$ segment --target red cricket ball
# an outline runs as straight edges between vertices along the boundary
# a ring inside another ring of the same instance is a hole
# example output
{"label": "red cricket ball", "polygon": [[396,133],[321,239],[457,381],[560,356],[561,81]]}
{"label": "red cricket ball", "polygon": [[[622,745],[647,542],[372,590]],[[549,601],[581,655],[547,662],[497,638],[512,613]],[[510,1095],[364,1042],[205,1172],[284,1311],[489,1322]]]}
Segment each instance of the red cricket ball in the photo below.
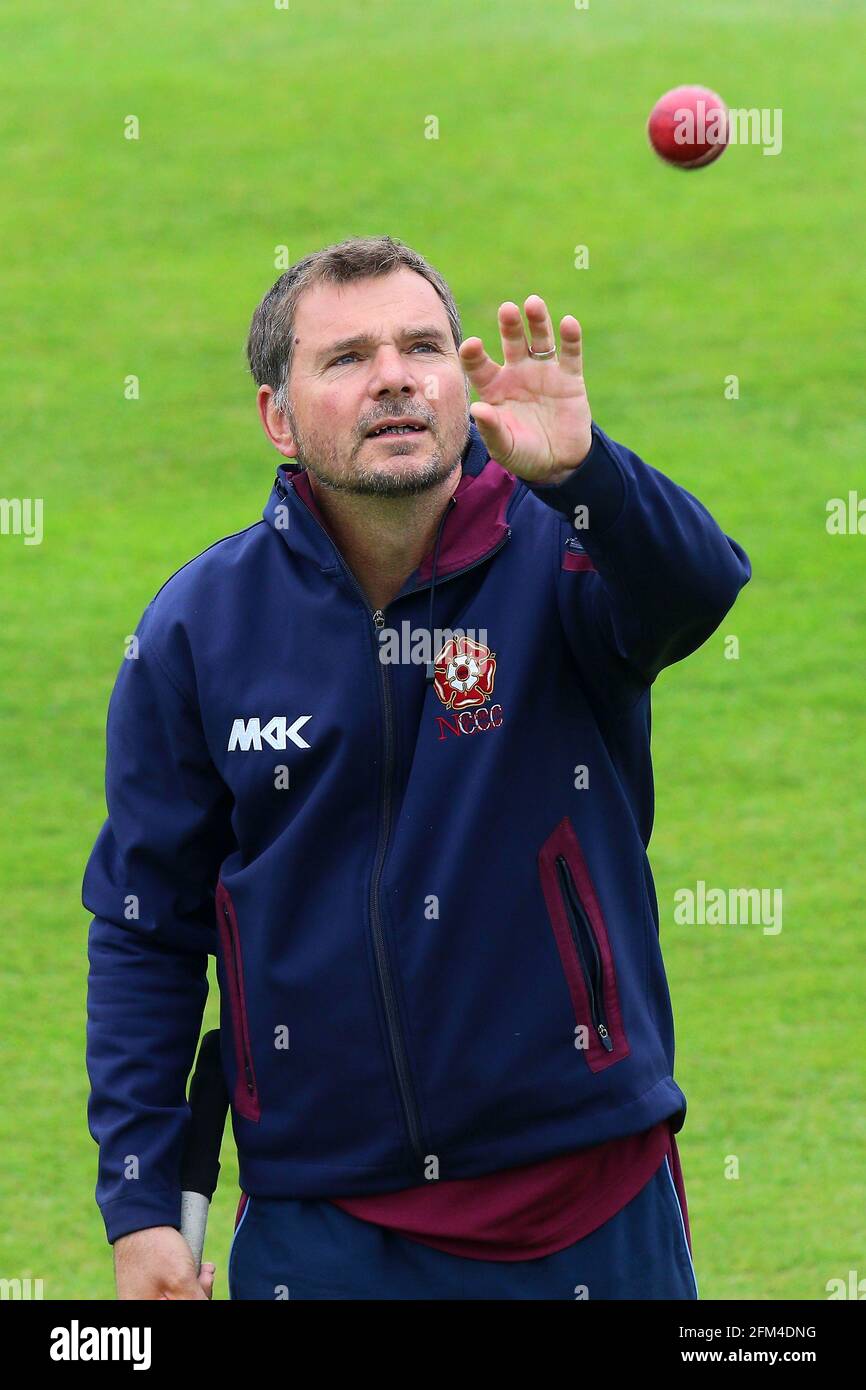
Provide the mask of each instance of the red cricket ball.
{"label": "red cricket ball", "polygon": [[728,144],[729,128],[728,108],[722,98],[709,88],[697,85],[683,85],[668,91],[655,104],[648,119],[647,132],[650,143],[658,155],[668,163],[682,169],[698,168],[710,163],[719,157]]}

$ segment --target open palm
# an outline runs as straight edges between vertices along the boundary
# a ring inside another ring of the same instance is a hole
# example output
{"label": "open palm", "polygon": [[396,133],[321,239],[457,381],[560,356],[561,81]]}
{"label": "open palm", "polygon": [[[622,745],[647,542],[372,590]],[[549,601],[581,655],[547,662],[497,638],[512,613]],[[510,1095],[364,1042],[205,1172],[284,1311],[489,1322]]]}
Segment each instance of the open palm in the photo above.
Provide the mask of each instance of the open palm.
{"label": "open palm", "polygon": [[546,352],[556,347],[551,318],[543,300],[534,294],[524,302],[532,340],[528,343],[519,307],[509,300],[500,305],[498,316],[504,363],[500,365],[489,357],[480,338],[468,338],[460,345],[459,356],[470,382],[480,399],[469,408],[490,454],[502,467],[532,483],[558,482],[585,459],[591,446],[591,414],[583,378],[581,326],[570,314],[560,321],[560,356],[540,361],[531,354]]}

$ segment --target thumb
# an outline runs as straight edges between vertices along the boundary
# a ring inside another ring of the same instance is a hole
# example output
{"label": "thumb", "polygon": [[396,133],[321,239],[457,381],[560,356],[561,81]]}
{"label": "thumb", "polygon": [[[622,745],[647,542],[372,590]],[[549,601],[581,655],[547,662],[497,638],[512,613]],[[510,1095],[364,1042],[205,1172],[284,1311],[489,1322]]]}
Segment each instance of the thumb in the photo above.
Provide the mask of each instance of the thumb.
{"label": "thumb", "polygon": [[202,1264],[199,1276],[199,1283],[208,1299],[212,1299],[213,1293],[213,1287],[216,1268],[215,1264],[211,1262]]}
{"label": "thumb", "polygon": [[491,456],[505,468],[505,461],[513,451],[514,443],[510,432],[504,424],[497,408],[487,403],[473,403],[470,407],[470,413],[478,428]]}

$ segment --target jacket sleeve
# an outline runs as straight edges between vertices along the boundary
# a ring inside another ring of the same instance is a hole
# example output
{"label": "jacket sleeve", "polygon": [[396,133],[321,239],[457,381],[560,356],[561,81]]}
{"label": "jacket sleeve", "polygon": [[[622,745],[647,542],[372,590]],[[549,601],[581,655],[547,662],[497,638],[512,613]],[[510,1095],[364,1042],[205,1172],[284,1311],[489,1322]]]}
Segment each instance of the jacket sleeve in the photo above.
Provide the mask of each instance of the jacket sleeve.
{"label": "jacket sleeve", "polygon": [[87,1111],[89,1132],[99,1146],[96,1198],[110,1242],[133,1230],[156,1225],[180,1225],[180,1163],[189,1115],[185,1085],[194,1060],[207,993],[207,954],[216,952],[215,881],[231,840],[231,798],[208,754],[197,707],[165,664],[152,602],[137,627],[138,657],[123,661],[109,704],[107,724],[106,797],[108,814],[86,866],[81,898],[93,915],[88,936],[86,1064],[91,1088]]}
{"label": "jacket sleeve", "polygon": [[567,522],[558,538],[556,563],[559,607],[566,633],[585,684],[597,698],[620,705],[633,703],[665,667],[692,653],[713,633],[751,575],[751,564],[743,548],[722,531],[705,507],[691,493],[614,441],[593,421],[590,453],[562,484],[531,485],[532,493],[557,510]]}

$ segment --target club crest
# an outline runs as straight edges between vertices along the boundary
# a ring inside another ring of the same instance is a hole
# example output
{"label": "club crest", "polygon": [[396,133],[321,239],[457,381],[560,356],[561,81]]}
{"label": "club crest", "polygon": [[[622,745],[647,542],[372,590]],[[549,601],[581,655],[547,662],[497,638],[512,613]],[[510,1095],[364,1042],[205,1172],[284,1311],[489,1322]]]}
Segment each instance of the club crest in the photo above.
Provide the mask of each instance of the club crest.
{"label": "club crest", "polygon": [[497,659],[490,648],[466,636],[452,636],[441,650],[435,661],[434,676],[434,688],[439,699],[446,709],[459,711],[480,706],[492,696]]}

